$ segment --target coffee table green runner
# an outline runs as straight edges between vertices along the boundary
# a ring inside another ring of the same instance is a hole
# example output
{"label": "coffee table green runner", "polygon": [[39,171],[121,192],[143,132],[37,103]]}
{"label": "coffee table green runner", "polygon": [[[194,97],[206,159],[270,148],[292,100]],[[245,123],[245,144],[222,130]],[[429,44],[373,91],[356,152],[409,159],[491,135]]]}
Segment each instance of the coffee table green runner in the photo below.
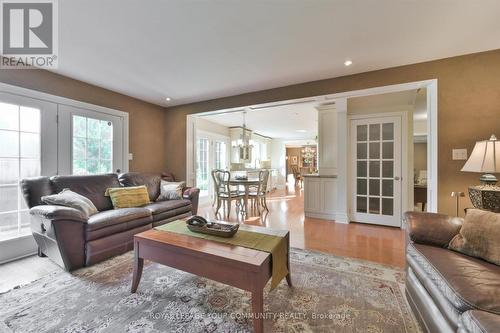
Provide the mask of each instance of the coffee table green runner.
{"label": "coffee table green runner", "polygon": [[288,273],[287,264],[287,246],[285,238],[252,231],[242,230],[238,230],[236,234],[230,238],[226,238],[199,233],[192,232],[187,228],[185,220],[178,220],[154,228],[157,230],[164,231],[187,235],[223,243],[225,243],[271,253],[272,269],[271,290],[275,288]]}

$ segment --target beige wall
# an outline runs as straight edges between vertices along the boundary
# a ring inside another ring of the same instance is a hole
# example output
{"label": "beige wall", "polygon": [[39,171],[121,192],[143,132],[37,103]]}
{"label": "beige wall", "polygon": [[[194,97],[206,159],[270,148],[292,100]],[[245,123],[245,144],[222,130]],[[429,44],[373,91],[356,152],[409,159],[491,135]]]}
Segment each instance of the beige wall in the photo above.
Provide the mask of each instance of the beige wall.
{"label": "beige wall", "polygon": [[414,146],[414,165],[415,173],[418,177],[419,171],[423,170],[427,170],[427,144],[425,143],[415,143]]}
{"label": "beige wall", "polygon": [[[438,79],[438,99],[439,189],[439,211],[451,214],[454,210],[453,199],[448,195],[453,191],[466,191],[468,184],[477,184],[479,175],[459,172],[464,162],[451,160],[451,148],[467,148],[470,153],[476,140],[488,138],[493,132],[500,136],[500,50],[487,52],[392,68],[336,78],[300,84],[180,106],[168,108],[165,116],[167,142],[176,143],[167,145],[167,156],[176,156],[167,161],[168,168],[181,177],[185,177],[186,149],[185,139],[186,135],[186,115],[200,112],[297,98],[321,95],[429,79]],[[470,206],[467,198],[462,204]]]}
{"label": "beige wall", "polygon": [[129,149],[134,158],[129,165],[130,171],[158,172],[166,170],[167,164],[167,150],[165,142],[165,132],[166,124],[164,120],[164,108],[92,85],[46,71],[33,69],[27,70],[9,70],[1,69],[0,74],[0,82],[18,86],[68,98],[127,112],[129,113]]}

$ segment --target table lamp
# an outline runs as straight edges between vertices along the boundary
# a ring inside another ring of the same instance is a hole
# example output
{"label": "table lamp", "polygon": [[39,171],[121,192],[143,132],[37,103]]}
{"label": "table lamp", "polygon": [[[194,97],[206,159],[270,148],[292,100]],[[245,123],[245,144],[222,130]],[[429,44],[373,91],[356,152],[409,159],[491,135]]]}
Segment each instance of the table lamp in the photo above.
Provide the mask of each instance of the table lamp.
{"label": "table lamp", "polygon": [[493,173],[500,173],[500,142],[493,134],[489,140],[477,141],[469,158],[461,170],[461,171],[483,173],[480,179],[481,185],[469,186],[469,196],[472,203],[476,208],[497,212],[500,212],[500,187],[496,185],[497,179]]}

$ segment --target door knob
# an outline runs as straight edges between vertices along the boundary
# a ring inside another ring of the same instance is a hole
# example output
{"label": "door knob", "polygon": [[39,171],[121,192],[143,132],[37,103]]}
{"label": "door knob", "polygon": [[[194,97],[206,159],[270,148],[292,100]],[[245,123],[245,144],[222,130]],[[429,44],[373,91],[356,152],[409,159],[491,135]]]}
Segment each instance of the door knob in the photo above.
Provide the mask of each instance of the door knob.
{"label": "door knob", "polygon": [[393,178],[397,181],[400,180],[400,177],[397,176]]}
{"label": "door knob", "polygon": [[116,173],[120,173],[121,171],[122,170],[118,169],[117,168]]}

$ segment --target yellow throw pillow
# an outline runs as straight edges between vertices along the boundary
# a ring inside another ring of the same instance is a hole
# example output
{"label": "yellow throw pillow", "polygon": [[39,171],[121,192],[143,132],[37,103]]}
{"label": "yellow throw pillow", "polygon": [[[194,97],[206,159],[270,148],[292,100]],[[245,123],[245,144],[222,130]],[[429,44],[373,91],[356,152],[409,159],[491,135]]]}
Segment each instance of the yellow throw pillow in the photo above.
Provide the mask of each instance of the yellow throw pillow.
{"label": "yellow throw pillow", "polygon": [[110,188],[107,189],[105,195],[110,197],[113,205],[115,209],[119,208],[123,208],[140,207],[146,205],[150,203],[147,188],[144,184],[142,186]]}

